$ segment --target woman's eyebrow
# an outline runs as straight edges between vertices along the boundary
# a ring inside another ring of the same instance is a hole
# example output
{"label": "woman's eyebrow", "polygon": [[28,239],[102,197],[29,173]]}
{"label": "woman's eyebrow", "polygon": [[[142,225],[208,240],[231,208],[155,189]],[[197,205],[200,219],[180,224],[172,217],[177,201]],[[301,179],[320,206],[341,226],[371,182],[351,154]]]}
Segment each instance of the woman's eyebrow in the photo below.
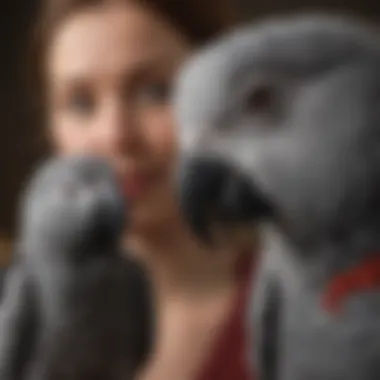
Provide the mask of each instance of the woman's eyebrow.
{"label": "woman's eyebrow", "polygon": [[51,76],[51,82],[59,82],[59,78],[64,78],[65,82],[71,86],[80,87],[97,80],[102,77],[108,76],[113,77],[117,73],[123,80],[127,80],[133,77],[133,80],[146,79],[150,77],[165,76],[171,73],[173,64],[172,66],[164,56],[153,56],[134,60],[133,62],[123,65],[121,64],[116,70],[113,68],[108,70],[103,68],[93,67],[95,68],[86,68],[85,66],[72,68],[72,70],[60,73],[56,73]]}
{"label": "woman's eyebrow", "polygon": [[[80,75],[71,74],[66,77],[64,81],[57,81],[56,85],[51,86],[49,91],[51,95],[57,95],[60,97],[65,96],[68,94],[79,90],[80,91],[86,90],[91,87],[91,78],[87,77],[87,78]],[[54,85],[54,78],[52,81]]]}

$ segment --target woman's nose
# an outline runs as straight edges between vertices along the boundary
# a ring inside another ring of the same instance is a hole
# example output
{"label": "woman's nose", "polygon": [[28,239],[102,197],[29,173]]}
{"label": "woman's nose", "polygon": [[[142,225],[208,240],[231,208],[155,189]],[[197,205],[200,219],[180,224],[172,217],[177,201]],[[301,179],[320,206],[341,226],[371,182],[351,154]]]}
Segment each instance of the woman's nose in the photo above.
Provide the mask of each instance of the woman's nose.
{"label": "woman's nose", "polygon": [[96,138],[98,146],[109,153],[113,154],[127,152],[131,153],[136,150],[138,150],[141,143],[141,132],[135,117],[132,107],[130,107],[117,101],[109,101],[103,108],[97,120],[97,128],[95,128]]}

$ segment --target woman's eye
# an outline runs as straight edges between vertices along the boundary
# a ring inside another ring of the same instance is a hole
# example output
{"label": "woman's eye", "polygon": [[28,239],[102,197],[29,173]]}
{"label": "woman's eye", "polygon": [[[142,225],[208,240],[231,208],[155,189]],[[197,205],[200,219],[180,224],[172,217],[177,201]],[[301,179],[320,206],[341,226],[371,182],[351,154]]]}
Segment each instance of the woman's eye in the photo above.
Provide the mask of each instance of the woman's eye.
{"label": "woman's eye", "polygon": [[142,105],[160,105],[166,103],[169,99],[171,91],[171,86],[166,83],[158,83],[150,85],[144,87],[139,90],[137,98],[138,98],[138,103]]}
{"label": "woman's eye", "polygon": [[74,94],[68,99],[67,103],[67,107],[69,111],[74,113],[80,116],[87,116],[93,113],[95,109],[96,105],[96,101],[95,101],[94,97],[87,93],[76,93],[78,94]]}

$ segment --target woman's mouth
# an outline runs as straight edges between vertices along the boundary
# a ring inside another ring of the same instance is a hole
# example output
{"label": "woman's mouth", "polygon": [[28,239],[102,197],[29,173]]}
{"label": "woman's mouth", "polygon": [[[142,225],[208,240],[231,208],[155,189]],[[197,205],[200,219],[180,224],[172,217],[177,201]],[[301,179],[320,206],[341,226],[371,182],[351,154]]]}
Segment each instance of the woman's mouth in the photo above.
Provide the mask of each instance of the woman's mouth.
{"label": "woman's mouth", "polygon": [[122,179],[122,186],[123,192],[127,199],[136,200],[144,196],[147,192],[151,186],[153,181],[153,176],[146,173],[137,172],[133,173],[125,174]]}

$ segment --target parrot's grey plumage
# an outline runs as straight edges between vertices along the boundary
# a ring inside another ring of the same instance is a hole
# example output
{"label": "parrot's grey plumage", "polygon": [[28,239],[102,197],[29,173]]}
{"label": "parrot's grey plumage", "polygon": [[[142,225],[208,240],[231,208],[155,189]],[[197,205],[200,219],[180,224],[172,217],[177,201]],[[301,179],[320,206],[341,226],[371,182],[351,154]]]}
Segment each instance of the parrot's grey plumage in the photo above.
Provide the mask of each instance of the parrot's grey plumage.
{"label": "parrot's grey plumage", "polygon": [[107,380],[132,379],[132,374],[148,352],[150,341],[150,303],[148,286],[141,267],[124,256],[119,247],[121,234],[125,223],[125,205],[112,170],[103,160],[91,157],[74,156],[62,158],[53,158],[42,166],[31,180],[22,203],[18,246],[13,263],[7,274],[3,298],[0,309],[0,379],[5,380]]}
{"label": "parrot's grey plumage", "polygon": [[[276,375],[267,378],[282,380],[380,380],[380,288],[379,273],[355,278],[356,284],[343,284],[350,291],[346,298],[341,295],[342,311],[337,315],[323,303],[329,293],[331,281],[365,263],[379,266],[380,248],[380,41],[378,31],[358,21],[344,16],[303,14],[276,18],[243,28],[213,43],[191,59],[180,74],[176,91],[176,107],[180,128],[179,137],[183,158],[181,192],[182,207],[195,232],[201,237],[211,239],[209,226],[212,221],[238,222],[244,220],[263,222],[263,251],[258,276],[254,282],[253,347],[257,344],[260,372],[264,376],[261,341],[264,306],[269,303],[267,288],[274,286],[278,307],[276,326],[278,330],[273,342],[277,349]],[[212,182],[213,166],[218,174]]]}

